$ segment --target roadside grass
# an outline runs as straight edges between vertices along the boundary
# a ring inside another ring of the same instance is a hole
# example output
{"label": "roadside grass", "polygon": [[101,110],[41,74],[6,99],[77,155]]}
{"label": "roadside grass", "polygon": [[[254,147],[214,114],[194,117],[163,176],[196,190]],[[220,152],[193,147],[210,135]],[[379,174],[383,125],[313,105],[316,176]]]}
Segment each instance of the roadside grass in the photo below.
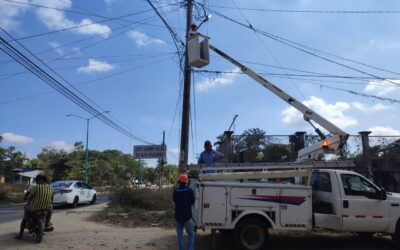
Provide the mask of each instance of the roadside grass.
{"label": "roadside grass", "polygon": [[153,227],[151,226],[170,228],[174,227],[173,205],[172,194],[172,189],[164,189],[160,191],[152,189],[135,189],[125,188],[113,192],[110,197],[110,203],[108,207],[102,211],[98,212],[91,217],[91,219],[99,222],[116,224],[117,225],[128,227]]}
{"label": "roadside grass", "polygon": [[6,205],[16,203],[23,203],[24,201],[24,190],[28,188],[28,186],[23,184],[0,184],[0,205]]}

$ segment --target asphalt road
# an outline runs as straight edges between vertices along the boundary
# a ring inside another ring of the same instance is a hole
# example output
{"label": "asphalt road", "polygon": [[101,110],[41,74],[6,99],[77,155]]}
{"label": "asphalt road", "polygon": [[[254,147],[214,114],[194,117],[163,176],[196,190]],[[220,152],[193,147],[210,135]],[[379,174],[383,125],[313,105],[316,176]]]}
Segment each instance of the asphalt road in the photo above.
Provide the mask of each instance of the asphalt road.
{"label": "asphalt road", "polygon": [[[23,208],[24,204],[17,204],[15,205],[10,205],[0,206],[0,224],[3,223],[12,221],[17,220],[21,220],[23,216]],[[75,209],[69,206],[58,206],[53,209],[53,214],[59,213],[68,210],[70,210]],[[97,196],[97,204],[104,203],[108,202],[109,195],[107,194],[102,194]],[[82,204],[78,206],[80,207],[87,206],[91,206],[86,204]]]}

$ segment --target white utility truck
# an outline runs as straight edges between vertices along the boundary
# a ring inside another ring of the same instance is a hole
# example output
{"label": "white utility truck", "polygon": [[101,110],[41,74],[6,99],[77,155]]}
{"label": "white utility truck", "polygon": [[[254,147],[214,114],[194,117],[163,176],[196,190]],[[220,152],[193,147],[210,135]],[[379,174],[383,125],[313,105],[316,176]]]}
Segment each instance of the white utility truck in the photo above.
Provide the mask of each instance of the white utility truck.
{"label": "white utility truck", "polygon": [[[341,150],[349,135],[307,107],[250,69],[208,43],[208,38],[192,31],[188,44],[188,59],[191,66],[200,67],[209,64],[209,48],[238,67],[246,74],[302,113],[305,120],[311,124],[321,138],[320,142],[300,150],[297,162],[279,163],[253,163],[206,165],[189,165],[187,170],[196,170],[199,174],[191,183],[195,193],[196,201],[193,211],[193,218],[198,229],[216,230],[233,235],[234,246],[238,249],[250,250],[263,249],[267,246],[268,230],[309,231],[317,228],[368,235],[377,233],[390,234],[398,247],[400,240],[400,194],[386,192],[358,173],[342,169],[355,166],[353,162],[345,161],[315,161],[321,154],[336,153]],[[312,122],[316,122],[330,133],[331,137],[327,138]]]}

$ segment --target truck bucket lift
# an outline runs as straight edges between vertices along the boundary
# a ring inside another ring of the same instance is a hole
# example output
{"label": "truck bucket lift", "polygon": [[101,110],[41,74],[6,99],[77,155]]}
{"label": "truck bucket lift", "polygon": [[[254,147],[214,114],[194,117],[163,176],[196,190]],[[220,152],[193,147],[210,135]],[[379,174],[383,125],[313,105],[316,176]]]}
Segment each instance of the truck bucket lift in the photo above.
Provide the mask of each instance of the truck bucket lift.
{"label": "truck bucket lift", "polygon": [[[196,67],[202,67],[209,64],[209,49],[213,50],[216,53],[239,68],[244,73],[256,81],[283,100],[290,105],[302,113],[305,121],[309,122],[321,139],[322,140],[308,147],[299,150],[298,155],[298,161],[305,160],[317,160],[320,154],[334,154],[340,151],[347,140],[349,135],[338,127],[298,101],[294,98],[246,66],[237,61],[208,42],[209,38],[198,33],[192,33],[188,40],[188,57],[190,65]],[[326,129],[332,136],[328,138],[312,123],[315,122]]]}

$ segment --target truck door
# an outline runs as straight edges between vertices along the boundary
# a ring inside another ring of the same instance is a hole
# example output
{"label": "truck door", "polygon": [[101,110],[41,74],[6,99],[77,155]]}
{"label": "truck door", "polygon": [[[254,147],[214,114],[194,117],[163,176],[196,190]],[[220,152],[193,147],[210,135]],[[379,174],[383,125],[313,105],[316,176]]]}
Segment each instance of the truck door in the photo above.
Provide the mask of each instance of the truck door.
{"label": "truck door", "polygon": [[225,187],[221,187],[205,186],[203,189],[202,199],[203,197],[202,207],[203,205],[202,212],[202,224],[206,226],[221,226],[226,224],[227,218],[227,190]]}
{"label": "truck door", "polygon": [[334,189],[331,184],[336,182],[332,182],[332,174],[329,172],[317,171],[316,169],[312,174],[311,180],[312,192],[312,210],[314,218],[314,223],[315,227],[331,229],[336,230],[340,230],[342,227],[342,210],[341,203],[339,199],[340,194],[336,184]]}
{"label": "truck door", "polygon": [[342,198],[342,204],[343,208],[342,212],[343,228],[344,231],[362,232],[376,232],[385,231],[389,226],[389,217],[390,205],[388,200],[380,200],[380,190],[368,180],[361,176],[353,174],[349,174],[340,174]]}
{"label": "truck door", "polygon": [[307,228],[311,227],[311,190],[307,189],[281,188],[279,197],[280,215],[280,223],[282,227],[292,227]]}

